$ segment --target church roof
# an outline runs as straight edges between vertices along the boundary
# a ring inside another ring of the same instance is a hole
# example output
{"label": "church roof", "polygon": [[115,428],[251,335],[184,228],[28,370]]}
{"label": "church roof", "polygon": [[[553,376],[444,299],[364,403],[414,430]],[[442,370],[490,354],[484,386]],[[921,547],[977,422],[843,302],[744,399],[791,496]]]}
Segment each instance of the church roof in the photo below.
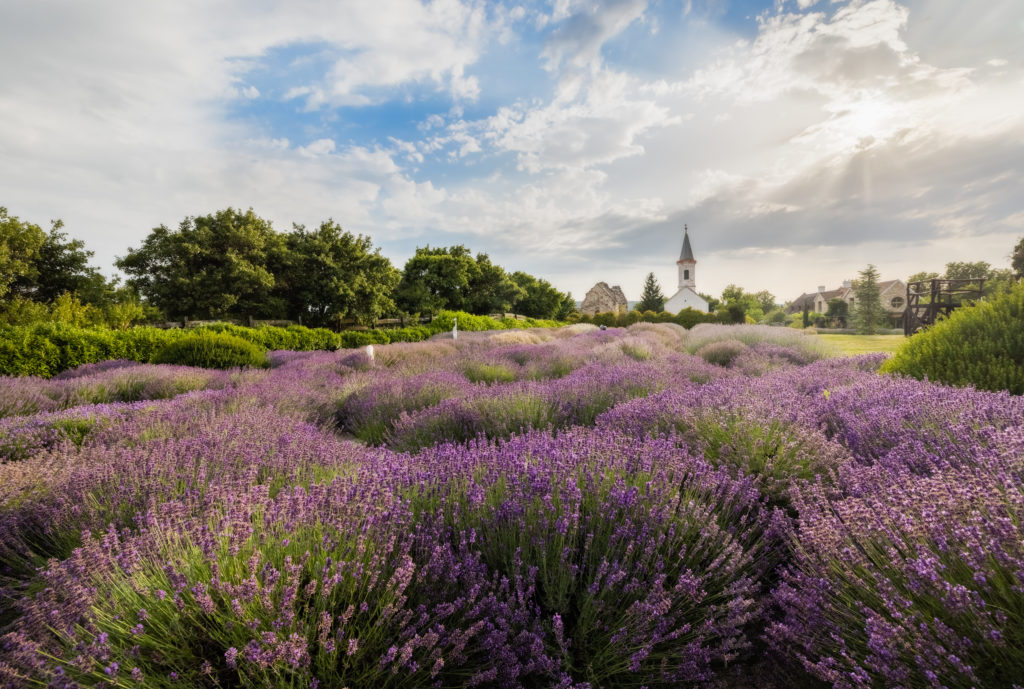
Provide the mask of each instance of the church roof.
{"label": "church roof", "polygon": [[695,261],[688,236],[688,228],[684,227],[684,241],[679,261]]}

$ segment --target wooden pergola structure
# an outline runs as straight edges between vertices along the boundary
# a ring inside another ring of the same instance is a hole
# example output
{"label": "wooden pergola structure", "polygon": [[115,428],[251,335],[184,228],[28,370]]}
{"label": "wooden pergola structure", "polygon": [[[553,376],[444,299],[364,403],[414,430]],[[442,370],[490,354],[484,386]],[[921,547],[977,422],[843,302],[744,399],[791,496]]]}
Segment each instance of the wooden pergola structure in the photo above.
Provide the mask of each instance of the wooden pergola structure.
{"label": "wooden pergola structure", "polygon": [[966,302],[981,299],[985,278],[973,279],[934,279],[907,283],[906,309],[904,315],[904,332],[907,337],[934,323],[940,315],[946,316]]}

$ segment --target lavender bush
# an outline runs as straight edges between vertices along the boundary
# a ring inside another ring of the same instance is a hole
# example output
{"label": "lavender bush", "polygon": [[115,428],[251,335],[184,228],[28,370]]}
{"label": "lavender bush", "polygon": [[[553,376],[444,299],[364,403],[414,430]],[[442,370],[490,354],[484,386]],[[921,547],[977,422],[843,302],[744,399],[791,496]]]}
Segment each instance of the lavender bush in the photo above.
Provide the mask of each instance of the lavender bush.
{"label": "lavender bush", "polygon": [[161,366],[98,364],[55,378],[0,381],[0,687],[562,687],[1005,687],[1024,686],[1024,643],[1024,403],[1019,395],[952,388],[877,373],[884,357],[824,358],[820,341],[785,329],[639,324],[628,329],[579,327],[506,336],[472,332],[461,338],[340,352],[272,352],[270,368],[225,372]]}

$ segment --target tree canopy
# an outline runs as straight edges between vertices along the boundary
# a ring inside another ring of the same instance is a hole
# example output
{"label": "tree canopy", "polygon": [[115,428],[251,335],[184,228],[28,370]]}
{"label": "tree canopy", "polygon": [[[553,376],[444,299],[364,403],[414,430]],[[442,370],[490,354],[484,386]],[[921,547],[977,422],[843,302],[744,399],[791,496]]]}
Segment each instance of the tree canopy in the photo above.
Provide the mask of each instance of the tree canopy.
{"label": "tree canopy", "polygon": [[474,257],[466,246],[432,247],[428,246],[416,249],[415,255],[406,262],[395,296],[396,305],[404,312],[431,316],[442,309],[461,310],[476,314],[515,312],[532,317],[543,318],[565,317],[576,308],[571,296],[561,293],[547,282],[522,272],[517,272],[510,275],[501,267],[492,263],[487,254],[479,253]]}
{"label": "tree canopy", "polygon": [[370,238],[345,232],[334,220],[327,220],[313,231],[298,224],[285,238],[285,251],[275,267],[275,293],[285,304],[288,317],[310,325],[319,326],[337,323],[339,319],[352,318],[362,324],[369,325],[394,309],[392,293],[401,275],[377,249],[373,249]]}
{"label": "tree canopy", "polygon": [[168,315],[175,318],[215,318],[226,316],[281,317],[284,305],[271,294],[276,281],[268,263],[286,247],[283,238],[274,231],[269,222],[260,218],[250,209],[244,212],[229,208],[210,215],[184,218],[176,231],[162,225],[153,229],[138,249],[129,249],[128,253],[116,261],[116,265],[129,276],[128,284]]}
{"label": "tree canopy", "polygon": [[512,272],[511,278],[523,292],[522,296],[516,301],[512,308],[513,312],[535,318],[564,320],[576,307],[570,295],[564,294],[555,288],[546,280],[540,279],[521,271]]}
{"label": "tree canopy", "polygon": [[0,206],[0,298],[4,297],[11,291],[12,285],[20,280],[33,280],[39,277],[37,264],[39,251],[46,240],[46,234],[38,225],[20,221],[18,217],[9,215],[6,208]]}
{"label": "tree canopy", "polygon": [[125,287],[107,279],[89,263],[93,255],[81,240],[70,238],[58,219],[47,233],[37,225],[22,221],[0,206],[0,323],[26,323],[57,319],[61,322],[103,322],[121,328],[139,320],[169,317],[176,319],[287,319],[317,326],[336,325],[345,318],[370,326],[383,317],[405,312],[432,315],[441,309],[462,310],[477,314],[514,312],[537,318],[564,320],[577,309],[571,294],[563,294],[548,282],[521,271],[510,275],[484,253],[473,254],[464,246],[418,248],[401,272],[365,236],[349,233],[331,218],[312,229],[296,224],[289,233],[277,233],[269,222],[249,210],[224,209],[208,215],[186,217],[174,230],[164,225],[153,228],[139,245],[117,259],[115,265],[127,275]]}

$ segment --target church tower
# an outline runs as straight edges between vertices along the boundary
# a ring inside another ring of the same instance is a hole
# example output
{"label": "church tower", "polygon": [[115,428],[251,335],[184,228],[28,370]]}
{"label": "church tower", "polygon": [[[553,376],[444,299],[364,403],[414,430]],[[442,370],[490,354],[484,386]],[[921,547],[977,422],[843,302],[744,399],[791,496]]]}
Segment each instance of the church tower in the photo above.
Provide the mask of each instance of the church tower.
{"label": "church tower", "polygon": [[677,313],[686,308],[708,313],[708,302],[696,292],[695,281],[695,269],[696,261],[693,254],[688,235],[688,227],[684,225],[684,236],[682,249],[679,260],[677,262],[679,278],[677,292],[667,300],[664,309],[670,313]]}
{"label": "church tower", "polygon": [[695,269],[696,261],[694,258],[688,235],[688,226],[684,224],[684,237],[682,249],[679,260],[677,262],[679,276],[678,285],[679,290],[687,287],[696,292],[695,283]]}

